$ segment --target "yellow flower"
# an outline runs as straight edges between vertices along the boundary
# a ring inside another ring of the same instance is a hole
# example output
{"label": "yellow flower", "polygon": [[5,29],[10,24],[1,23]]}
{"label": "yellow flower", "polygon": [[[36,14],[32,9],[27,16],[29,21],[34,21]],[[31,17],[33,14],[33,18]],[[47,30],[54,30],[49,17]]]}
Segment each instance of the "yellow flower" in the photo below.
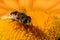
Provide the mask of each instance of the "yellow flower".
{"label": "yellow flower", "polygon": [[[35,0],[37,1],[29,0],[0,0],[0,18],[3,16],[8,15],[10,12],[15,11],[26,12],[26,14],[32,18],[31,20],[33,21],[31,22],[33,25],[34,26],[29,26],[29,28],[25,28],[25,26],[20,23],[16,21],[11,21],[13,20],[9,19],[0,20],[0,40],[57,40],[58,38],[59,36],[60,38],[60,25],[59,27],[60,23],[60,17],[59,19],[60,16],[58,16],[52,12],[51,11],[50,9],[49,11],[46,9],[49,9],[51,5],[47,6],[48,4],[44,2],[46,1],[40,1],[42,0],[39,1]],[[40,3],[41,5],[39,5]],[[52,1],[52,3],[53,3],[53,2]],[[43,3],[44,4],[42,4],[42,3]],[[46,5],[45,6],[45,4],[46,4]],[[53,10],[53,9],[52,8],[52,10]]]}

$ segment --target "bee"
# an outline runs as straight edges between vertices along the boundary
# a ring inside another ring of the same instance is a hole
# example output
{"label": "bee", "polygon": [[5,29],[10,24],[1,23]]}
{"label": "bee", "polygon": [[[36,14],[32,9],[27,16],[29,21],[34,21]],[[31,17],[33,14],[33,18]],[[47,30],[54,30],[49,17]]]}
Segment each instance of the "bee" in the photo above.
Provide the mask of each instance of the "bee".
{"label": "bee", "polygon": [[11,12],[10,15],[15,22],[15,20],[22,23],[23,24],[28,26],[29,24],[30,26],[31,21],[31,17],[26,15],[26,14],[22,12],[14,11],[15,12]]}
{"label": "bee", "polygon": [[58,40],[60,40],[60,37],[58,37]]}

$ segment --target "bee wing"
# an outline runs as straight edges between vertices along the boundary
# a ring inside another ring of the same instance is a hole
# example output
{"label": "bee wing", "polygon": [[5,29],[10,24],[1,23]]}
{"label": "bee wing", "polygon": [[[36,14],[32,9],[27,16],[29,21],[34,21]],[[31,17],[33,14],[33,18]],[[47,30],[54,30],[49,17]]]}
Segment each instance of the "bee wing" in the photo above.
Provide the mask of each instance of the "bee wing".
{"label": "bee wing", "polygon": [[6,16],[2,16],[0,19],[3,19],[1,20],[6,19],[16,19],[16,16],[12,15],[4,15]]}
{"label": "bee wing", "polygon": [[3,19],[1,20],[11,18],[13,17],[7,16],[2,16],[0,19]]}

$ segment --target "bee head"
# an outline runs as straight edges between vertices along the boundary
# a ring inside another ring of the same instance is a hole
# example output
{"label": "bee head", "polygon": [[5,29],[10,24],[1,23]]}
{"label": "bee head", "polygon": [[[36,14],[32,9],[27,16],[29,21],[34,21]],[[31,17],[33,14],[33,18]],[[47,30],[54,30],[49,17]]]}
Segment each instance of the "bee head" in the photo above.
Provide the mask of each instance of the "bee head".
{"label": "bee head", "polygon": [[15,12],[11,12],[10,15],[18,15],[16,14],[20,12],[16,11],[13,11]]}

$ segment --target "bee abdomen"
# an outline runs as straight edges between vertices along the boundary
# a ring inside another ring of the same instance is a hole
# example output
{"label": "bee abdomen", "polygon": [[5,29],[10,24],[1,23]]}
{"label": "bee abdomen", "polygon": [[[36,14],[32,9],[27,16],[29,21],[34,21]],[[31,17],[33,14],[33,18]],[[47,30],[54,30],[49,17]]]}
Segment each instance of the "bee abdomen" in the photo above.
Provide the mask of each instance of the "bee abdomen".
{"label": "bee abdomen", "polygon": [[29,25],[31,21],[31,18],[28,16],[27,16],[21,20],[21,22],[27,25]]}
{"label": "bee abdomen", "polygon": [[25,13],[22,13],[18,14],[17,19],[20,21],[22,21],[20,22],[26,25],[30,25],[29,24],[31,21],[31,17],[24,14]]}

